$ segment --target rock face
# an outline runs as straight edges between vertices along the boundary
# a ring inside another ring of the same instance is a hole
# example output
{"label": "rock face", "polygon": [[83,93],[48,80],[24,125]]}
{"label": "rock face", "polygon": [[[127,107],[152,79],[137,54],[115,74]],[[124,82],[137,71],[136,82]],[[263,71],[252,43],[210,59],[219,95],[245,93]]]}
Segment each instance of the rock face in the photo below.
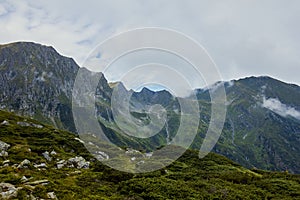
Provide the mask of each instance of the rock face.
{"label": "rock face", "polygon": [[0,141],[0,157],[4,157],[8,156],[8,152],[7,151],[10,146],[10,145],[2,141]]}

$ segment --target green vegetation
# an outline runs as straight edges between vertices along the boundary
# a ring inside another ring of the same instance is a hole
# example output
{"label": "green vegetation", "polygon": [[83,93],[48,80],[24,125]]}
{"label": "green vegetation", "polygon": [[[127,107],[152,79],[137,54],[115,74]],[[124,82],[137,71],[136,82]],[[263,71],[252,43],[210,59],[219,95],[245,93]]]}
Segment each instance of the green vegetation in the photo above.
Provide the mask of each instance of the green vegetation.
{"label": "green vegetation", "polygon": [[[9,166],[1,166],[0,171],[0,182],[10,183],[18,187],[22,187],[14,199],[30,199],[30,195],[39,198],[47,198],[47,193],[54,192],[58,199],[196,199],[294,199],[300,199],[300,176],[290,174],[286,172],[270,172],[253,169],[253,170],[246,169],[222,156],[212,153],[200,160],[197,151],[189,150],[170,166],[154,172],[143,174],[131,174],[117,171],[106,166],[94,159],[79,141],[75,139],[77,135],[64,131],[58,130],[43,123],[43,127],[21,126],[16,122],[26,122],[30,124],[40,125],[37,121],[17,116],[0,110],[0,123],[6,120],[10,124],[0,125],[0,140],[10,145],[7,157],[0,157],[0,165],[5,160],[10,160]],[[90,167],[86,169],[66,168],[56,169],[56,159],[67,159],[75,156],[81,156],[91,162]],[[32,186],[27,185],[21,180],[23,176],[33,178],[29,181],[48,180],[49,184]],[[53,150],[57,153],[52,161],[48,161],[42,156],[43,152]],[[27,168],[18,168],[13,164],[18,164],[25,159],[32,161]],[[33,164],[47,163],[47,169],[34,168]]]}

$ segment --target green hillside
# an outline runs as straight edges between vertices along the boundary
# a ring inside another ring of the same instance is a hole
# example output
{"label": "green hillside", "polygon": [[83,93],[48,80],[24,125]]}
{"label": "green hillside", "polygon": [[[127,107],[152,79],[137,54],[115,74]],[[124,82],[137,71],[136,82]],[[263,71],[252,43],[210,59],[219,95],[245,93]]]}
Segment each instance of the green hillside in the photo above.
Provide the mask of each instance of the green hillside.
{"label": "green hillside", "polygon": [[290,174],[286,172],[268,172],[255,169],[251,170],[246,169],[222,156],[212,153],[200,160],[196,151],[190,149],[180,158],[171,165],[155,172],[144,174],[132,174],[120,172],[109,168],[93,158],[86,150],[76,135],[65,131],[61,131],[49,126],[27,118],[20,117],[8,112],[0,111],[0,161],[0,198],[6,196],[12,199],[115,199],[216,199],[300,199],[300,176]]}

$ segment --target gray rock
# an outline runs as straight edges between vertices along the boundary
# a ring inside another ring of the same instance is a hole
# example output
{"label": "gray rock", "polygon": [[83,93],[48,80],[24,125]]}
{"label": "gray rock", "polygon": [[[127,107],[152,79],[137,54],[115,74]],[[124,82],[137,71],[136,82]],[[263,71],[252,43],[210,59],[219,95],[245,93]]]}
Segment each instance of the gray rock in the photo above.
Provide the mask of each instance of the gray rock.
{"label": "gray rock", "polygon": [[1,125],[9,125],[9,122],[5,120],[0,124]]}
{"label": "gray rock", "polygon": [[54,192],[48,192],[47,195],[48,198],[51,199],[57,199],[57,198]]}
{"label": "gray rock", "polygon": [[73,138],[83,144],[84,144],[86,143],[82,140],[78,138]]}
{"label": "gray rock", "polygon": [[24,168],[28,168],[28,166],[31,162],[27,159],[24,160],[16,167],[20,169]]}
{"label": "gray rock", "polygon": [[38,124],[34,124],[32,122],[31,126],[33,127],[38,128],[40,129],[44,127],[43,126]]}
{"label": "gray rock", "polygon": [[34,167],[37,168],[47,168],[47,167],[46,163],[42,163],[40,164],[35,164]]}
{"label": "gray rock", "polygon": [[3,165],[6,164],[10,163],[10,160],[5,160],[4,162],[3,160]]}
{"label": "gray rock", "polygon": [[44,151],[46,152],[42,153],[43,157],[48,161],[51,161],[52,159],[50,156],[48,151]]}
{"label": "gray rock", "polygon": [[13,185],[9,183],[0,183],[0,195],[1,199],[10,199],[17,196],[18,190],[22,189],[21,187],[17,188]]}
{"label": "gray rock", "polygon": [[68,160],[68,164],[70,164],[75,165],[73,166],[79,169],[84,168],[84,169],[88,169],[90,164],[90,162],[86,161],[83,157],[79,156],[80,157],[75,156],[77,157],[71,158]]}
{"label": "gray rock", "polygon": [[46,179],[42,180],[41,180],[30,182],[24,184],[27,185],[32,185],[30,186],[35,185],[46,185],[50,182]]}
{"label": "gray rock", "polygon": [[7,151],[10,146],[10,145],[2,141],[0,141],[0,157],[4,157],[8,156],[8,152]]}
{"label": "gray rock", "polygon": [[104,152],[100,151],[98,151],[95,153],[95,157],[99,160],[101,161],[104,160],[108,160],[109,159],[109,155]]}
{"label": "gray rock", "polygon": [[57,155],[57,154],[53,149],[50,153],[50,155]]}
{"label": "gray rock", "polygon": [[63,160],[61,160],[56,163],[58,164],[63,164],[67,161]]}
{"label": "gray rock", "polygon": [[61,169],[62,168],[66,165],[66,161],[65,160],[61,160],[56,163],[57,169]]}
{"label": "gray rock", "polygon": [[25,176],[24,175],[21,179],[22,184],[23,183],[28,181],[28,178]]}
{"label": "gray rock", "polygon": [[64,167],[66,165],[62,164],[57,164],[57,169],[60,169]]}
{"label": "gray rock", "polygon": [[25,127],[32,127],[39,128],[43,128],[43,126],[38,124],[30,123],[26,122],[22,121],[24,122],[17,122],[18,125]]}
{"label": "gray rock", "polygon": [[19,125],[23,127],[29,127],[30,125],[30,123],[26,122],[17,122],[17,125]]}

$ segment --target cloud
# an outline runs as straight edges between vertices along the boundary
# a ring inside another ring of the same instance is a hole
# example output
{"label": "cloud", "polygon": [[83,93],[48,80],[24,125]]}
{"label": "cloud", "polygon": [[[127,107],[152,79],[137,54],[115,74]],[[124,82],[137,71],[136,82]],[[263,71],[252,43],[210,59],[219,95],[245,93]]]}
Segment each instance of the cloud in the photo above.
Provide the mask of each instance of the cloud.
{"label": "cloud", "polygon": [[298,111],[294,108],[290,106],[288,106],[282,103],[277,99],[273,98],[265,99],[267,98],[263,97],[263,102],[262,106],[284,117],[290,116],[299,120],[300,120],[300,112]]}
{"label": "cloud", "polygon": [[170,1],[151,1],[129,0],[117,1],[99,0],[88,0],[79,3],[69,0],[38,1],[34,0],[1,0],[0,5],[0,43],[5,43],[22,40],[33,41],[54,46],[60,53],[74,58],[81,65],[89,53],[95,46],[112,35],[129,29],[148,26],[163,27],[177,30],[190,36],[203,45],[208,51],[218,66],[224,81],[252,75],[268,75],[289,82],[300,84],[298,75],[300,63],[300,38],[299,13],[300,1],[271,1],[247,0],[243,1],[231,0],[222,2],[214,0],[210,1],[197,0],[185,1],[178,0]]}
{"label": "cloud", "polygon": [[3,15],[7,14],[7,11],[3,5],[0,5],[0,16]]}

